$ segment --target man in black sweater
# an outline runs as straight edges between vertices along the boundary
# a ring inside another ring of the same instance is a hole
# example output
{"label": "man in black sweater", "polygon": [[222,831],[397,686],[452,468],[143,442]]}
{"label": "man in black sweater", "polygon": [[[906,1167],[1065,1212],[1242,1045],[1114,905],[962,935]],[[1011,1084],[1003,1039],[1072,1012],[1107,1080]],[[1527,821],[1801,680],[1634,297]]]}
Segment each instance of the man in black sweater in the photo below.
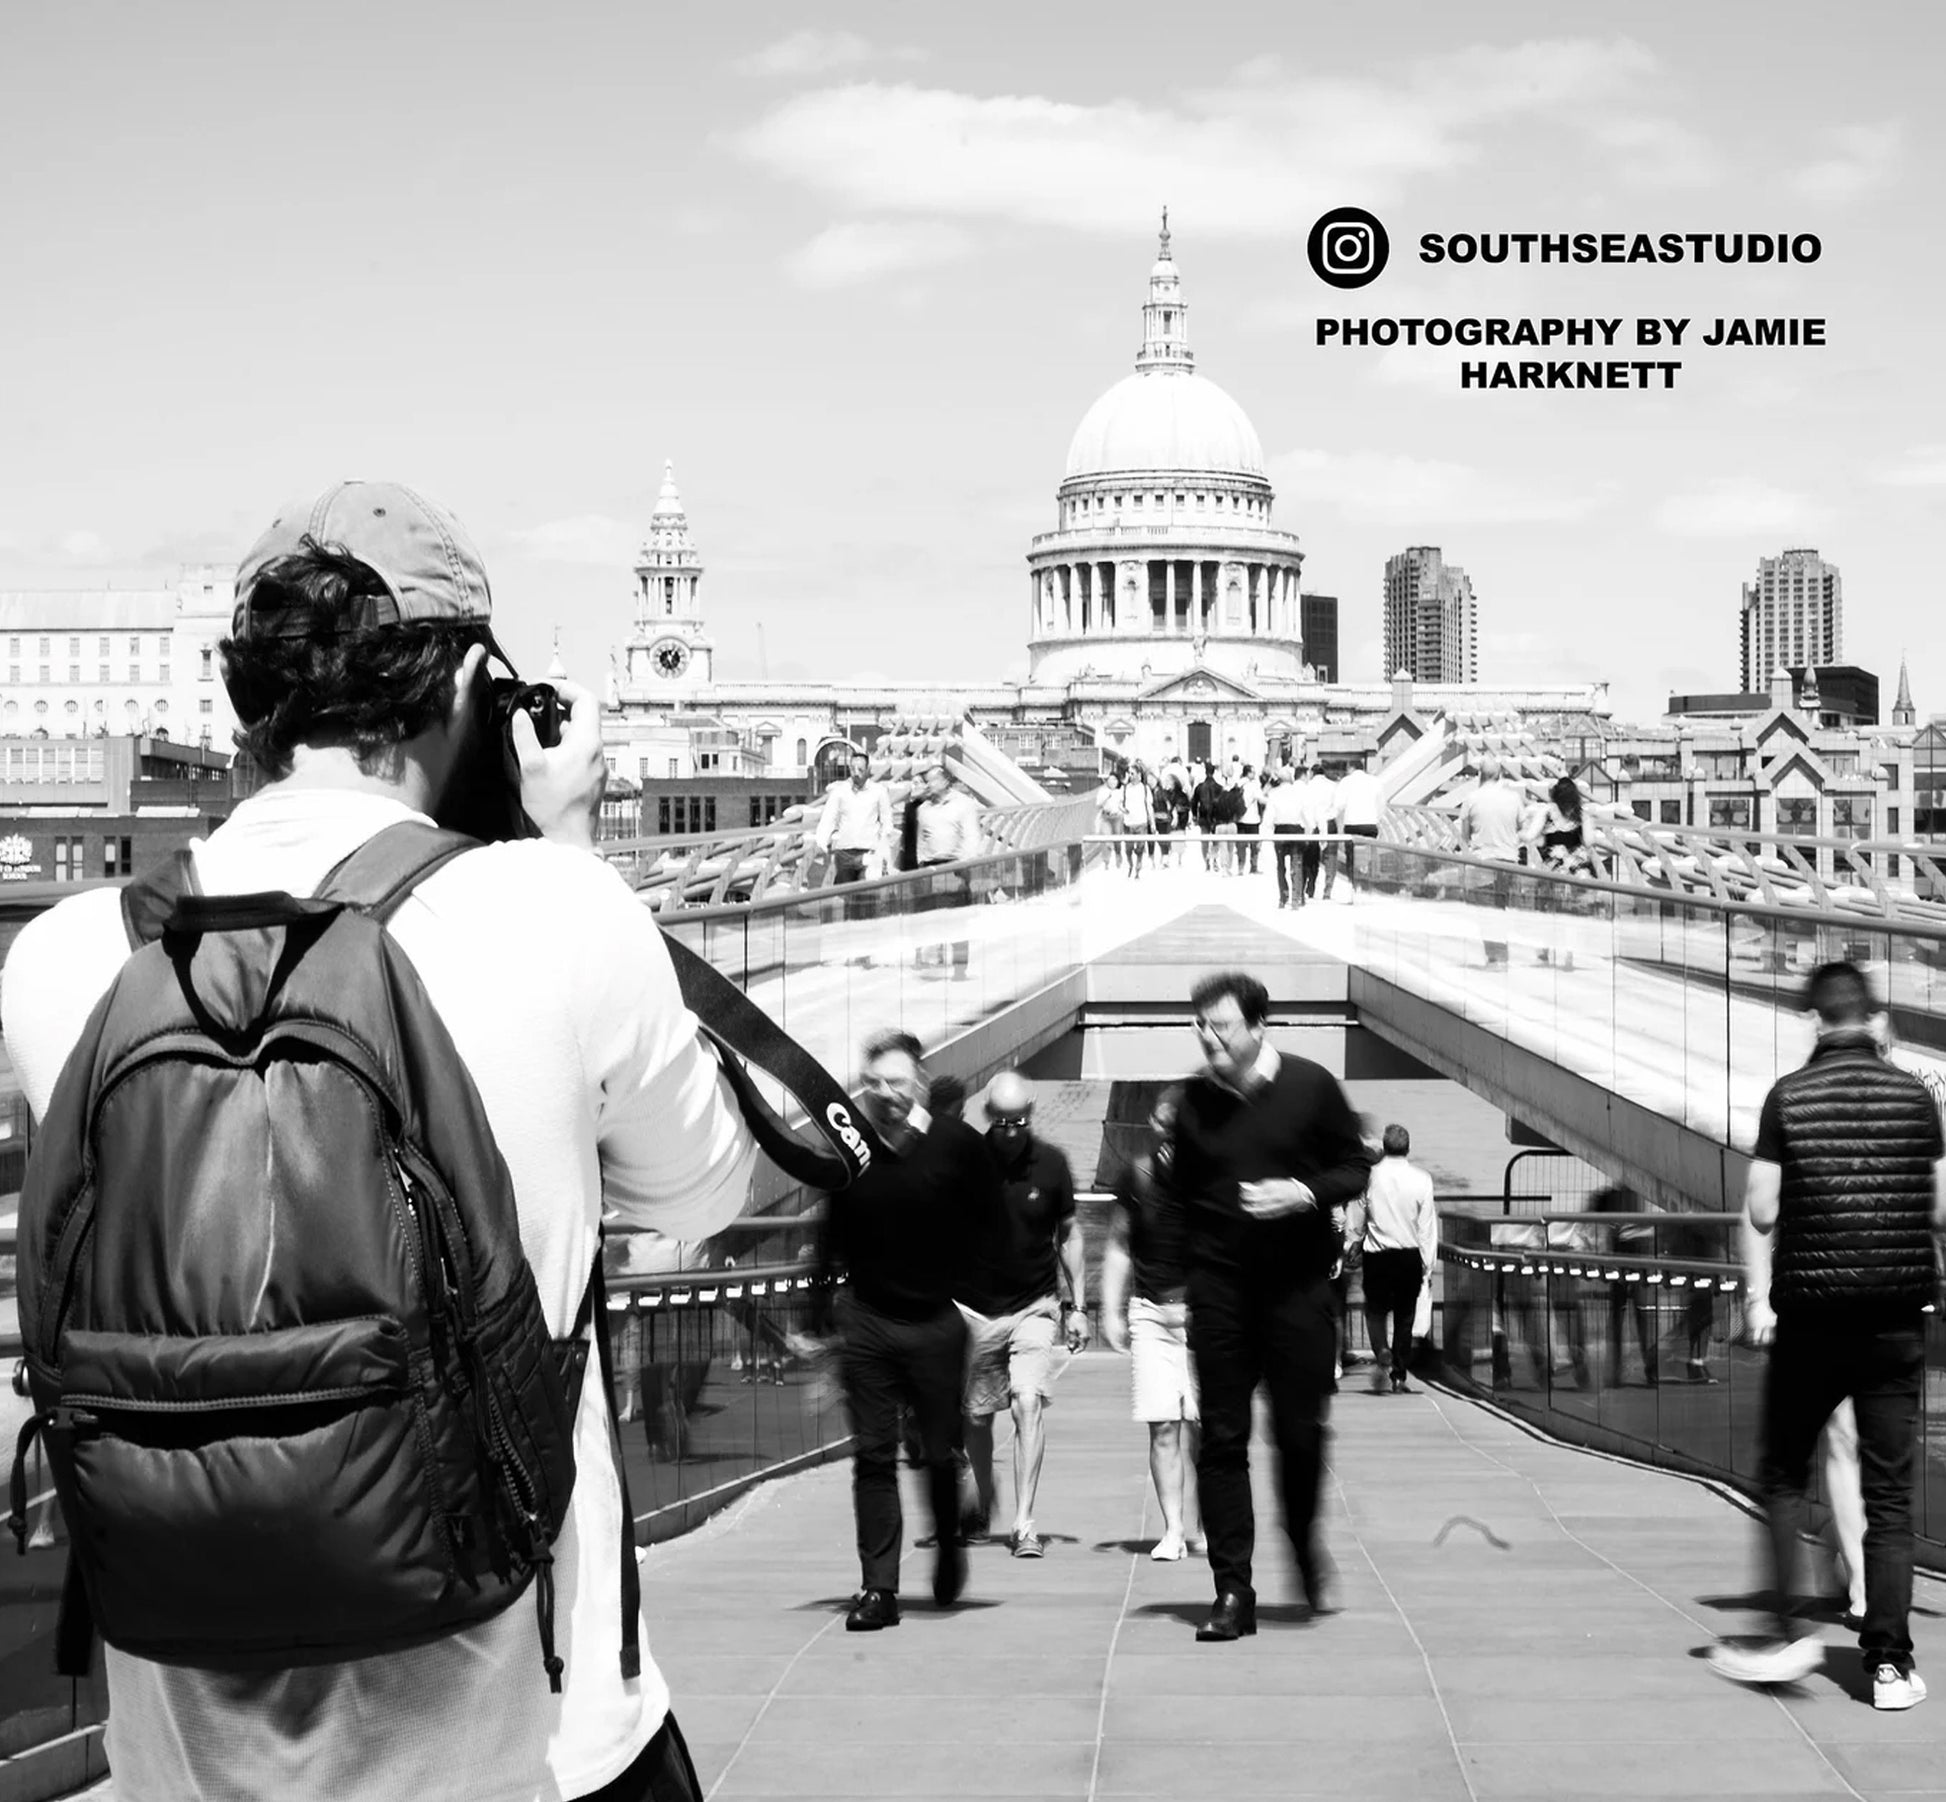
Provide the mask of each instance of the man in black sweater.
{"label": "man in black sweater", "polygon": [[1369,1162],[1354,1115],[1339,1084],[1317,1063],[1279,1052],[1267,1042],[1268,994],[1261,982],[1243,972],[1223,972],[1200,980],[1190,996],[1207,1069],[1185,1087],[1174,1128],[1172,1189],[1184,1212],[1191,1349],[1201,1390],[1202,1437],[1197,1469],[1217,1605],[1197,1638],[1225,1642],[1256,1632],[1252,1568],[1254,1522],[1248,1462],[1253,1396],[1260,1381],[1268,1387],[1285,1519],[1309,1606],[1322,1612],[1326,1565],[1315,1537],[1325,1419],[1333,1376],[1335,1331],[1331,1277],[1341,1251],[1343,1208],[1365,1188]]}
{"label": "man in black sweater", "polygon": [[1822,1429],[1840,1401],[1850,1396],[1855,1413],[1865,1508],[1865,1608],[1860,1645],[1876,1709],[1903,1710],[1924,1699],[1927,1686],[1915,1671],[1909,1626],[1914,1556],[1911,1513],[1915,1443],[1925,1375],[1924,1311],[1937,1299],[1933,1235],[1946,1220],[1946,1168],[1939,1115],[1923,1082],[1883,1058],[1872,1025],[1878,1009],[1862,971],[1848,962],[1815,969],[1807,984],[1806,1005],[1818,1018],[1818,1042],[1807,1065],[1780,1078],[1764,1102],[1746,1188],[1745,1255],[1754,1273],[1762,1268],[1761,1239],[1773,1238],[1766,1306],[1750,1308],[1750,1341],[1772,1348],[1764,1390],[1759,1481],[1768,1519],[1776,1638],[1754,1648],[1722,1641],[1709,1655],[1713,1669],[1735,1681],[1766,1684],[1801,1681],[1823,1663],[1822,1642],[1793,1612],[1811,1461]]}
{"label": "man in black sweater", "polygon": [[[950,1607],[964,1587],[965,1558],[957,1530],[957,1439],[968,1333],[953,1299],[953,1286],[974,1248],[990,1230],[999,1202],[999,1176],[981,1136],[959,1119],[934,1118],[927,1112],[928,1084],[920,1044],[908,1034],[894,1029],[874,1036],[864,1047],[863,1107],[887,1149],[853,1185],[830,1196],[820,1244],[818,1296],[841,1341],[840,1368],[855,1437],[854,1506],[863,1587],[846,1617],[847,1630],[870,1631],[897,1625],[902,1518],[897,1473],[900,1403],[909,1406],[924,1464],[938,1550],[933,1585],[936,1602]],[[840,1269],[848,1274],[846,1289],[834,1296],[832,1285]]]}

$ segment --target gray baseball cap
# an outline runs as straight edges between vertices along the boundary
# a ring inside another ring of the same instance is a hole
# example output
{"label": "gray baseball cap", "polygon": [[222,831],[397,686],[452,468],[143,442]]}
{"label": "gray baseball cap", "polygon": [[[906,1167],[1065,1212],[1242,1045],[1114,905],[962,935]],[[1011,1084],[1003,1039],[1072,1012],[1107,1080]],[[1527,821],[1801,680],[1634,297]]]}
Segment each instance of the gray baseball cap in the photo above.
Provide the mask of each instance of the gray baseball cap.
{"label": "gray baseball cap", "polygon": [[483,558],[454,515],[404,485],[390,482],[346,480],[336,483],[315,498],[286,504],[239,565],[232,630],[235,637],[280,633],[279,624],[254,614],[257,583],[268,566],[303,549],[307,543],[337,547],[375,571],[387,593],[365,603],[364,617],[345,623],[366,629],[414,621],[476,622],[482,642],[510,671],[513,667],[490,629],[491,599]]}

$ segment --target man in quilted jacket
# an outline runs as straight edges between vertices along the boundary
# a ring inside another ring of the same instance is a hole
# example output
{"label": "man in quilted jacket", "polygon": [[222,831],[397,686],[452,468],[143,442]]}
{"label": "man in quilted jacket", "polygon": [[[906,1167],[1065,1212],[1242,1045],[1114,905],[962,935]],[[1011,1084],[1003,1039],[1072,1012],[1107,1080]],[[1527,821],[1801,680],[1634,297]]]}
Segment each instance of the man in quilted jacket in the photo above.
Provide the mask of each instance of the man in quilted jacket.
{"label": "man in quilted jacket", "polygon": [[1908,1628],[1913,1568],[1911,1509],[1917,1417],[1924,1375],[1924,1311],[1935,1299],[1933,1235],[1946,1221],[1946,1149],[1936,1108],[1920,1080],[1882,1057],[1872,1028],[1879,1007],[1862,973],[1850,963],[1829,963],[1812,972],[1805,997],[1819,1036],[1809,1061],[1774,1084],[1763,1107],[1747,1188],[1745,1233],[1773,1237],[1768,1315],[1752,1312],[1751,1338],[1771,1346],[1763,1408],[1760,1484],[1767,1514],[1776,1610],[1775,1637],[1755,1648],[1721,1643],[1710,1654],[1714,1669],[1738,1682],[1801,1682],[1822,1664],[1823,1644],[1792,1612],[1801,1557],[1805,1491],[1820,1433],[1833,1410],[1848,1396],[1855,1409],[1867,1523],[1864,1548],[1866,1605],[1860,1642],[1877,1709],[1907,1709],[1925,1698]]}

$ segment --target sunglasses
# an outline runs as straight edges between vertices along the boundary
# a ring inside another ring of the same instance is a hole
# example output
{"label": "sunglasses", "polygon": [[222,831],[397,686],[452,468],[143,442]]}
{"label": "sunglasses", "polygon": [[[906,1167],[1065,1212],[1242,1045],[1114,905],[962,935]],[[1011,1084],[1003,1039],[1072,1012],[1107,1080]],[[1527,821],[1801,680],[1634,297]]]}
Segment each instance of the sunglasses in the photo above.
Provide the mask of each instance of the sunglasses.
{"label": "sunglasses", "polygon": [[995,1128],[1024,1129],[1030,1124],[1030,1116],[1025,1114],[1017,1115],[996,1115],[989,1116],[989,1124]]}

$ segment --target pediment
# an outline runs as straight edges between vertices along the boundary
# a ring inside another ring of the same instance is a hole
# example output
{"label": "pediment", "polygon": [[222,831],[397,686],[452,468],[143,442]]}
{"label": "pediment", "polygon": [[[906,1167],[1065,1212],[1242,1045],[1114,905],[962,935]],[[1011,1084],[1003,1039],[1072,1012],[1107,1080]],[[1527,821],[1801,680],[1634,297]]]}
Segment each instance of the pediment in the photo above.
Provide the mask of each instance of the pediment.
{"label": "pediment", "polygon": [[1816,790],[1821,791],[1832,783],[1832,772],[1808,745],[1800,744],[1786,749],[1763,765],[1763,775],[1768,786],[1775,788],[1792,772],[1800,772]]}
{"label": "pediment", "polygon": [[1755,744],[1768,755],[1782,755],[1788,747],[1772,748],[1772,741],[1780,737],[1789,738],[1799,744],[1808,743],[1810,734],[1804,722],[1792,709],[1775,708],[1757,723],[1754,733]]}
{"label": "pediment", "polygon": [[1200,666],[1192,670],[1165,678],[1139,693],[1138,701],[1184,700],[1199,701],[1235,700],[1257,702],[1263,698],[1259,692],[1232,678],[1210,669]]}

